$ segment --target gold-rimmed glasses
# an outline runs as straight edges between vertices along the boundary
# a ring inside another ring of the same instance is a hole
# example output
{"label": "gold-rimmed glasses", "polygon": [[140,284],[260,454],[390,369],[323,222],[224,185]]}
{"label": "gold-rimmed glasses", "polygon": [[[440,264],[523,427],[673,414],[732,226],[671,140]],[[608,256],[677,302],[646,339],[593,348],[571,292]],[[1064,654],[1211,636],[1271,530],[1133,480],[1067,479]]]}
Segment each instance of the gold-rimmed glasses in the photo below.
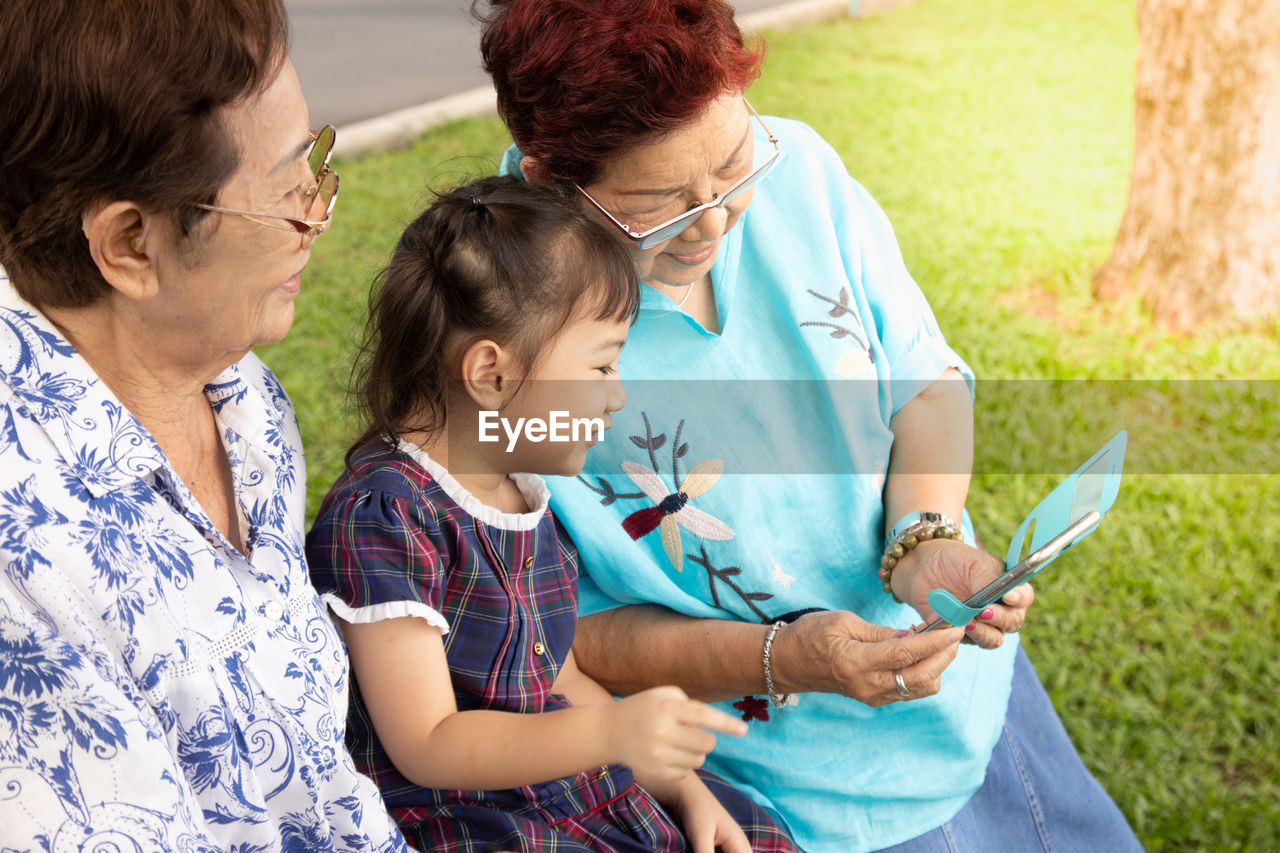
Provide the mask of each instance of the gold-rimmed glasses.
{"label": "gold-rimmed glasses", "polygon": [[[266,227],[300,234],[302,248],[306,248],[320,234],[329,229],[338,191],[338,175],[328,166],[332,155],[336,132],[333,126],[327,125],[319,131],[309,131],[313,141],[307,156],[308,164],[317,182],[304,193],[309,200],[307,215],[312,218],[298,219],[275,214],[240,210],[199,203],[193,206],[214,212],[236,215]],[[318,218],[312,216],[318,210],[320,214]]]}
{"label": "gold-rimmed glasses", "polygon": [[698,205],[665,222],[641,232],[633,230],[629,225],[619,220],[580,186],[574,182],[575,188],[616,227],[642,251],[669,240],[691,226],[708,210],[726,205],[739,197],[772,170],[781,156],[780,143],[748,101],[744,98],[744,102],[751,114],[764,130],[774,149],[767,159],[748,174],[734,183],[722,193],[714,196],[711,201]]}

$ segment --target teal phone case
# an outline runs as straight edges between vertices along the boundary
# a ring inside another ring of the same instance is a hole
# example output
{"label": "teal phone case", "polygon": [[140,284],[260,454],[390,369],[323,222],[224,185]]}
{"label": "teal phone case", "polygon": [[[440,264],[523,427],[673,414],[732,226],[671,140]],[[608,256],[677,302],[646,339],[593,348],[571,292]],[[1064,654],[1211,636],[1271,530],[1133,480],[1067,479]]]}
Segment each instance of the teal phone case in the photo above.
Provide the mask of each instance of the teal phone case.
{"label": "teal phone case", "polygon": [[[1127,442],[1127,432],[1122,430],[1047,495],[1022,522],[1011,540],[1005,559],[1006,571],[1090,512],[1096,510],[1103,518],[1114,504],[1118,493]],[[934,612],[951,625],[960,626],[968,624],[981,612],[981,608],[970,607],[945,590],[935,589],[929,595],[929,603]],[[1074,547],[1097,528],[1099,521],[1081,533],[1057,554],[1048,559],[1025,578],[1024,582],[1031,579],[1059,556]]]}

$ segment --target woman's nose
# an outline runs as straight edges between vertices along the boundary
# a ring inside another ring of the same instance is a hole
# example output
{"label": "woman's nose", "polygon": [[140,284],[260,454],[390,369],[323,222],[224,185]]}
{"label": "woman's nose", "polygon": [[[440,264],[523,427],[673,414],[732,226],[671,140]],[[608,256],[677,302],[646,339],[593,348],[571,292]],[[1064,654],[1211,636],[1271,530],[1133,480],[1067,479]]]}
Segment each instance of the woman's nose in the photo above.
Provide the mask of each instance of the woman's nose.
{"label": "woman's nose", "polygon": [[682,239],[688,242],[711,242],[722,236],[727,224],[728,212],[725,206],[721,205],[706,210],[687,228],[680,235]]}

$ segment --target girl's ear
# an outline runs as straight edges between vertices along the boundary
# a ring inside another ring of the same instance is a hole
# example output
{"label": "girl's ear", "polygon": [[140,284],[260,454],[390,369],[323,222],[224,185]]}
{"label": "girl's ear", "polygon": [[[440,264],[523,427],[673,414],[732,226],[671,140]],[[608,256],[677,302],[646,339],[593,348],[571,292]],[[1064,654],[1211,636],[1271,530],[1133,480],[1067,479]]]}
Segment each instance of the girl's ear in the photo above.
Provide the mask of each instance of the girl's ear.
{"label": "girl's ear", "polygon": [[155,242],[163,239],[154,217],[132,202],[118,201],[86,213],[82,219],[82,230],[86,237],[91,256],[105,281],[118,292],[131,299],[149,299],[158,292],[159,284],[153,259],[159,246]]}
{"label": "girl's ear", "polygon": [[481,410],[497,411],[502,409],[509,398],[514,385],[511,370],[513,366],[511,355],[494,341],[485,339],[474,343],[465,350],[461,360],[460,369],[463,385],[468,395]]}
{"label": "girl's ear", "polygon": [[544,183],[547,179],[547,172],[541,161],[527,155],[523,155],[520,162],[520,169],[526,180],[532,183]]}

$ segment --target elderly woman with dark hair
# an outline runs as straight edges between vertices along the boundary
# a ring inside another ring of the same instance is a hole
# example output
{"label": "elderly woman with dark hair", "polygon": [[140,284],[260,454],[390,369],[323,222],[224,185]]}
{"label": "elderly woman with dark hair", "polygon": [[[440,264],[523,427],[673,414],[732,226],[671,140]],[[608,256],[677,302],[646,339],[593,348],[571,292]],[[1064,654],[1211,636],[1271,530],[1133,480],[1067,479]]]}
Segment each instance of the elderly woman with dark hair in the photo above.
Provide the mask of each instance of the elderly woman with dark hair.
{"label": "elderly woman with dark hair", "polygon": [[887,218],[827,144],[803,123],[758,115],[744,97],[762,56],[746,46],[724,0],[511,0],[493,3],[485,18],[481,50],[514,142],[502,168],[531,180],[559,183],[627,243],[645,284],[639,317],[620,361],[631,401],[589,458],[587,476],[552,485],[553,507],[578,545],[583,569],[580,628],[573,648],[582,669],[619,694],[670,682],[751,722],[747,738],[720,743],[706,764],[777,811],[802,846],[812,851],[1001,849],[1120,850],[1138,847],[1120,812],[1081,764],[1016,638],[1034,595],[1023,585],[965,627],[923,634],[906,630],[932,615],[927,593],[941,587],[964,599],[998,575],[1002,563],[976,549],[964,510],[972,458],[972,372],[946,342],[919,287],[909,277]]}
{"label": "elderly woman with dark hair", "polygon": [[287,13],[279,0],[5,0],[0,9],[0,265],[0,417],[0,780],[4,792],[3,849],[276,850],[402,850],[406,848],[371,782],[356,772],[343,744],[347,681],[345,652],[308,579],[303,553],[304,467],[294,414],[281,387],[250,349],[286,334],[312,241],[329,226],[338,177],[327,167],[333,129],[314,133],[288,53]]}

